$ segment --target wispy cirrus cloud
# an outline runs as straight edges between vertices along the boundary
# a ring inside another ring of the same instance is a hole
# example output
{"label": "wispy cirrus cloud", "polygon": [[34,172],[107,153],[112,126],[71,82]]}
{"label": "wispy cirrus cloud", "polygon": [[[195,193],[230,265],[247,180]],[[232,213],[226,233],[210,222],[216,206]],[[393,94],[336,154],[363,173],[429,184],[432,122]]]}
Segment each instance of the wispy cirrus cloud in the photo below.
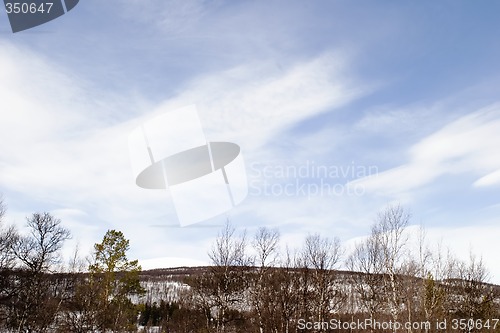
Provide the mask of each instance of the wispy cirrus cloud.
{"label": "wispy cirrus cloud", "polygon": [[166,102],[165,106],[180,104],[193,100],[199,102],[200,116],[209,136],[218,139],[230,137],[249,149],[260,148],[282,132],[303,120],[323,112],[330,111],[348,103],[366,93],[370,89],[366,85],[354,79],[347,70],[348,59],[340,52],[322,55],[318,57],[297,62],[285,69],[279,68],[272,63],[254,63],[237,67],[226,71],[201,77],[186,87],[184,92],[174,99]]}
{"label": "wispy cirrus cloud", "polygon": [[143,1],[137,0],[128,0],[124,6],[118,7],[124,17],[130,20],[148,24],[152,23],[165,34],[171,35],[175,36],[179,34],[192,32],[208,10],[206,1],[199,0],[186,2],[179,0],[167,0],[169,1],[156,0],[152,1],[145,5]]}
{"label": "wispy cirrus cloud", "polygon": [[[204,258],[204,253],[191,249],[183,241],[184,237],[206,240],[207,234],[188,229],[181,237],[169,237],[150,228],[138,228],[139,220],[141,225],[172,225],[176,218],[168,193],[142,190],[135,186],[129,162],[127,139],[131,130],[150,117],[196,102],[209,140],[233,141],[243,147],[243,153],[249,164],[263,156],[273,156],[270,146],[287,129],[314,115],[337,108],[363,95],[368,89],[353,78],[347,70],[347,60],[339,53],[331,53],[293,63],[288,67],[276,67],[273,62],[257,62],[201,75],[193,79],[176,95],[151,109],[137,102],[133,96],[124,96],[117,102],[114,95],[108,96],[97,87],[93,90],[66,68],[60,67],[32,51],[5,43],[6,47],[0,50],[2,71],[0,109],[10,111],[2,114],[0,138],[5,148],[0,151],[0,180],[3,190],[23,195],[25,204],[17,207],[25,212],[12,212],[12,215],[29,214],[31,201],[45,202],[47,208],[67,220],[87,244],[93,237],[96,242],[106,228],[117,228],[124,231],[135,245],[135,252],[142,257],[159,257],[165,249],[174,246],[182,248],[194,258]],[[96,228],[83,228],[87,224]]]}
{"label": "wispy cirrus cloud", "polygon": [[478,187],[496,186],[500,185],[500,170],[496,170],[496,171],[490,173],[480,178],[473,183],[474,187]]}
{"label": "wispy cirrus cloud", "polygon": [[496,181],[497,173],[492,173],[500,168],[500,158],[497,153],[500,140],[500,107],[497,103],[488,107],[480,109],[461,117],[422,139],[408,149],[408,162],[380,173],[375,176],[357,180],[353,182],[364,187],[370,192],[395,196],[427,185],[443,175],[450,175],[471,174],[481,178],[476,181],[475,186],[490,184]]}

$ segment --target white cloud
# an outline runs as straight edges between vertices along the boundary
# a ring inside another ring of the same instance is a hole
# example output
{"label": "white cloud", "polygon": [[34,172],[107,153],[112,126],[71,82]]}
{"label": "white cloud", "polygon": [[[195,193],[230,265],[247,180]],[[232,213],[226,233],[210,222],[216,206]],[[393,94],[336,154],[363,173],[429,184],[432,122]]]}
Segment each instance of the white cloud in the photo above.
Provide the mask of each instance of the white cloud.
{"label": "white cloud", "polygon": [[181,0],[154,0],[145,5],[143,1],[137,0],[128,0],[124,6],[119,7],[126,18],[131,20],[149,24],[154,23],[154,25],[170,36],[185,32],[191,32],[198,22],[205,14],[207,10],[205,1],[199,0],[186,2]]}
{"label": "white cloud", "polygon": [[[462,117],[423,139],[408,150],[409,159],[407,163],[380,173],[374,176],[356,180],[352,184],[362,185],[370,192],[396,196],[402,193],[413,190],[426,185],[443,175],[458,175],[468,173],[476,175],[487,175],[500,167],[500,158],[497,153],[500,140],[500,105],[493,105]],[[491,175],[490,178],[483,179],[483,182],[491,181],[497,175]]]}
{"label": "white cloud", "polygon": [[497,170],[482,177],[477,180],[472,184],[476,187],[478,187],[495,186],[500,185],[500,170]]}
{"label": "white cloud", "polygon": [[263,145],[288,127],[306,118],[345,104],[366,92],[367,88],[353,80],[346,71],[346,60],[342,54],[326,54],[314,59],[297,63],[285,70],[278,69],[271,63],[251,63],[217,73],[213,73],[200,77],[184,88],[183,92],[176,97],[165,102],[156,113],[174,109],[195,102],[198,107],[202,123],[210,140],[231,140],[241,145],[247,150],[261,149]]}
{"label": "white cloud", "polygon": [[[128,153],[128,135],[132,129],[154,115],[193,103],[198,104],[202,121],[209,139],[235,142],[243,146],[243,155],[249,160],[267,151],[266,144],[288,128],[308,117],[347,103],[364,92],[364,88],[353,81],[345,70],[345,58],[336,54],[326,54],[318,58],[296,63],[291,68],[280,69],[268,63],[254,63],[202,76],[194,80],[175,97],[166,101],[154,110],[143,109],[139,112],[133,110],[142,108],[133,97],[125,96],[118,103],[113,96],[107,96],[75,78],[72,73],[28,50],[3,43],[0,53],[0,107],[2,114],[0,125],[0,141],[4,143],[0,155],[0,184],[4,190],[21,193],[24,202],[36,201],[50,205],[81,236],[81,242],[96,243],[107,228],[120,228],[130,239],[134,252],[142,257],[160,256],[166,249],[182,245],[182,241],[147,227],[152,224],[170,224],[177,219],[167,192],[138,189],[134,184]],[[195,257],[200,257],[199,250],[188,251]],[[83,215],[67,214],[74,211],[81,211]],[[124,119],[120,124],[112,118]],[[29,206],[23,206],[29,212]],[[18,212],[11,212],[14,217]]]}

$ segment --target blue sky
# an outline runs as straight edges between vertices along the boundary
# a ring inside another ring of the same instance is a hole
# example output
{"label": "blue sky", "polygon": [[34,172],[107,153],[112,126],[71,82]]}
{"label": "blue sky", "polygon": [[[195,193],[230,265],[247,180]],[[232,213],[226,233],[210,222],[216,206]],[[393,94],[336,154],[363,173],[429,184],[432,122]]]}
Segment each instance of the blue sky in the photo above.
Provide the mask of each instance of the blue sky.
{"label": "blue sky", "polygon": [[[483,256],[497,282],[500,271],[494,255],[499,252],[500,172],[500,82],[499,3],[490,0],[479,4],[467,1],[412,2],[293,1],[257,2],[243,1],[85,0],[63,17],[36,28],[12,35],[5,12],[0,13],[0,189],[8,205],[8,220],[21,226],[32,211],[49,210],[62,219],[75,235],[65,251],[70,252],[77,242],[84,253],[110,228],[121,229],[131,241],[131,258],[181,257],[207,262],[206,253],[220,226],[228,216],[236,227],[251,231],[261,226],[279,227],[284,242],[296,245],[310,232],[339,237],[347,244],[367,234],[377,213],[389,203],[399,202],[412,211],[412,224],[424,224],[432,241],[441,241],[459,256],[466,256],[470,249]],[[178,228],[175,211],[167,192],[142,190],[134,185],[126,140],[131,130],[152,116],[195,103],[208,139],[239,143],[245,158],[250,188],[249,197],[233,211],[191,228]],[[277,172],[302,168],[357,171],[355,176],[299,177]],[[266,188],[282,189],[314,188],[326,183],[339,189],[340,193],[264,193]],[[362,193],[350,194],[351,189],[362,189]]]}

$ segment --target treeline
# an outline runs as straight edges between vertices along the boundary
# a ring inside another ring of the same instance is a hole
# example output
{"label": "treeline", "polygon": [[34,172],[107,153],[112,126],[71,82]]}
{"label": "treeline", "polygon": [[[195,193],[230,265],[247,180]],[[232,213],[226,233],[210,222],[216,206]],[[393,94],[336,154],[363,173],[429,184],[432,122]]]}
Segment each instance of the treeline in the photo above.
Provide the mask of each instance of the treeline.
{"label": "treeline", "polygon": [[70,238],[70,232],[61,225],[61,221],[48,213],[35,213],[27,218],[28,234],[21,234],[13,227],[5,227],[3,221],[5,207],[0,199],[0,332],[72,332],[76,333],[91,332],[135,332],[137,328],[137,316],[140,309],[138,305],[131,302],[131,296],[145,293],[139,282],[140,267],[137,261],[129,261],[126,256],[129,246],[129,242],[120,231],[110,230],[106,233],[101,243],[95,244],[93,253],[84,261],[76,257],[65,266],[59,253],[65,241]]}
{"label": "treeline", "polygon": [[[308,235],[297,248],[281,248],[279,230],[262,228],[251,238],[245,233],[239,234],[228,224],[220,233],[209,253],[212,264],[204,273],[185,278],[186,287],[178,302],[148,303],[141,324],[152,326],[163,332],[258,332],[262,333],[315,332],[482,332],[500,331],[500,324],[497,319],[500,315],[498,286],[488,284],[488,273],[482,261],[473,255],[464,262],[439,249],[431,250],[422,231],[412,235],[408,233],[410,215],[401,206],[390,206],[376,217],[370,236],[358,242],[353,248],[343,249],[339,239],[317,234]],[[367,323],[379,323],[369,326],[349,323]],[[339,326],[340,321],[350,326]]]}
{"label": "treeline", "polygon": [[[21,235],[15,228],[3,226],[4,205],[0,206],[0,332],[120,332],[239,332],[280,333],[305,332],[487,332],[500,331],[496,318],[500,317],[498,287],[487,283],[488,273],[481,260],[473,256],[464,262],[438,248],[431,251],[423,231],[416,235],[408,234],[409,214],[401,206],[390,206],[377,216],[370,235],[349,248],[343,248],[339,239],[317,234],[306,235],[302,243],[292,248],[281,244],[279,230],[260,227],[254,235],[239,233],[228,223],[220,232],[208,253],[212,265],[204,269],[192,269],[187,274],[163,279],[156,276],[140,279],[141,269],[137,261],[127,260],[129,242],[120,231],[109,230],[85,261],[76,257],[68,264],[63,264],[59,251],[70,234],[55,217],[47,213],[35,213],[27,218],[28,234]],[[338,326],[339,321],[350,323],[367,321],[377,322],[380,326]],[[388,322],[413,325],[399,327],[382,325]],[[447,327],[435,326],[446,321]]]}

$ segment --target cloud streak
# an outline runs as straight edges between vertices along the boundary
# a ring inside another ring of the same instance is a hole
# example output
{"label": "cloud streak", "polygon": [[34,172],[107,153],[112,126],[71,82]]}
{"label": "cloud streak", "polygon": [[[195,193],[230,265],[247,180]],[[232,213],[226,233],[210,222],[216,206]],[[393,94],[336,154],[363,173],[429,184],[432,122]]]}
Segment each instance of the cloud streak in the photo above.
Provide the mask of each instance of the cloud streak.
{"label": "cloud streak", "polygon": [[500,140],[500,106],[496,104],[491,106],[481,109],[461,117],[421,140],[408,149],[409,161],[406,163],[379,173],[379,174],[354,181],[352,184],[362,185],[370,192],[394,196],[426,186],[443,175],[453,175],[470,174],[482,177],[475,182],[476,186],[491,184],[496,182],[498,176],[495,172],[500,166],[500,158],[497,153]]}
{"label": "cloud streak", "polygon": [[[175,240],[146,228],[138,228],[138,221],[146,221],[150,224],[172,224],[176,217],[167,192],[142,190],[135,186],[130,165],[127,141],[130,131],[147,119],[194,102],[198,104],[200,116],[209,140],[233,141],[241,146],[248,163],[272,154],[272,145],[283,132],[307,118],[340,107],[365,93],[364,87],[356,83],[345,70],[346,60],[339,54],[327,54],[295,63],[288,68],[277,68],[269,62],[258,62],[200,76],[194,79],[175,97],[167,100],[152,110],[145,109],[131,97],[114,104],[114,96],[103,95],[101,91],[87,90],[86,84],[74,78],[72,72],[59,67],[31,51],[7,44],[0,52],[1,63],[7,71],[2,71],[0,108],[13,111],[5,115],[1,125],[0,138],[1,142],[11,142],[0,153],[0,181],[4,189],[23,194],[27,202],[36,200],[44,202],[57,213],[79,210],[81,215],[71,215],[68,219],[80,231],[85,224],[100,226],[85,230],[85,242],[91,238],[88,233],[94,233],[95,241],[106,228],[117,228],[124,231],[137,245],[137,252],[146,257],[156,256],[170,246],[182,246],[183,239]],[[110,108],[116,113],[128,102],[127,117],[120,122],[110,120]],[[203,254],[193,253],[194,257],[203,258]],[[131,112],[136,107],[141,111]]]}

